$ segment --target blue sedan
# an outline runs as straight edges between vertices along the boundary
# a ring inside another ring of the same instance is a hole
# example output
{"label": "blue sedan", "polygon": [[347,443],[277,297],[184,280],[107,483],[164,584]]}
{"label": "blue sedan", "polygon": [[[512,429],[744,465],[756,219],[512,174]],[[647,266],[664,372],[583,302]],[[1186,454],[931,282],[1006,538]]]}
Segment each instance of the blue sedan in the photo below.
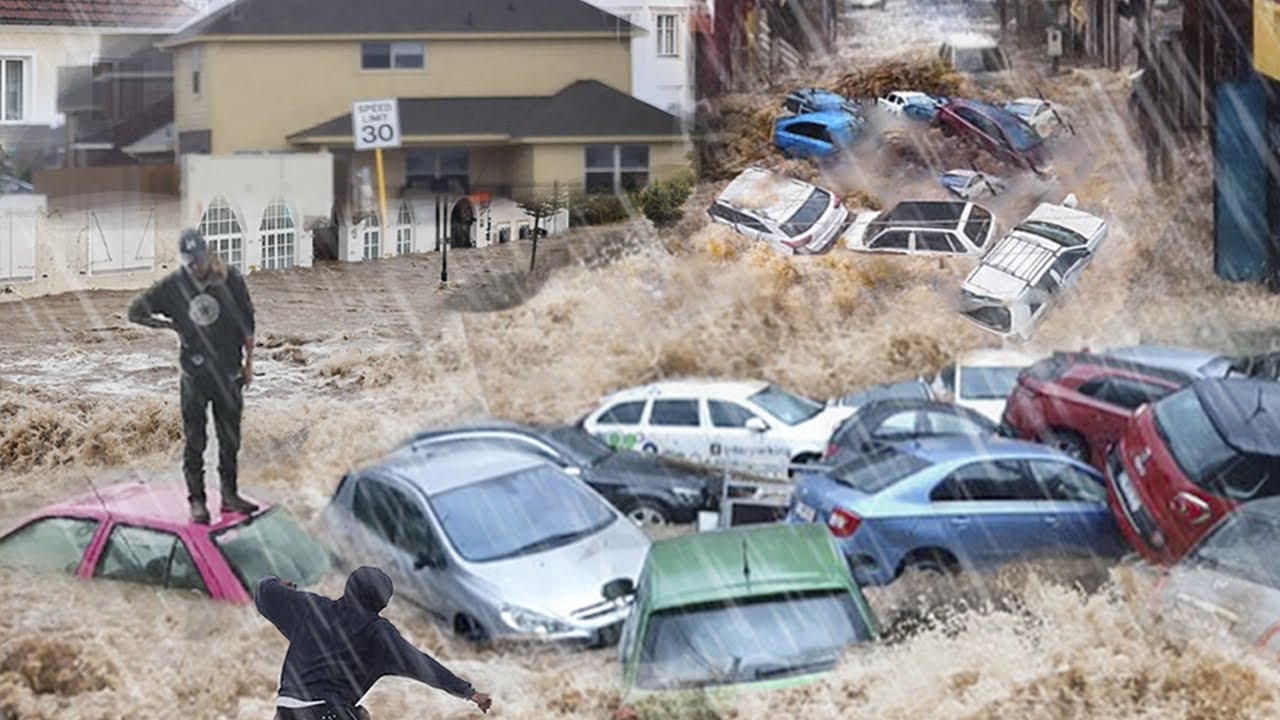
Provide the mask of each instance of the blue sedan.
{"label": "blue sedan", "polygon": [[784,155],[791,158],[821,158],[836,155],[853,143],[862,132],[863,126],[861,119],[842,111],[823,111],[779,118],[775,124],[775,144]]}
{"label": "blue sedan", "polygon": [[888,445],[846,463],[801,478],[797,483],[786,522],[819,522],[827,525],[841,546],[856,579],[863,584],[888,584],[907,569],[947,572],[990,569],[1020,558],[1038,556],[1119,558],[1127,549],[1109,510],[1103,477],[1090,467],[1045,446],[1001,438],[939,437]]}

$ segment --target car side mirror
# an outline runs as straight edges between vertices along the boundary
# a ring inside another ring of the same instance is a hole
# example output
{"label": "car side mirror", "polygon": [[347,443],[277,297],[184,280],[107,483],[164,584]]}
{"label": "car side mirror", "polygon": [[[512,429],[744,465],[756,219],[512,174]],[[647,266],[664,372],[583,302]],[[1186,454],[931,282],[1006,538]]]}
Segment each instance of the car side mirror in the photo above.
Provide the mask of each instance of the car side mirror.
{"label": "car side mirror", "polygon": [[602,593],[605,599],[610,601],[631,595],[635,593],[635,586],[633,581],[629,578],[624,577],[612,581],[603,586]]}
{"label": "car side mirror", "polygon": [[746,421],[745,426],[748,430],[761,433],[767,431],[769,428],[768,424],[762,419],[758,417],[752,417]]}

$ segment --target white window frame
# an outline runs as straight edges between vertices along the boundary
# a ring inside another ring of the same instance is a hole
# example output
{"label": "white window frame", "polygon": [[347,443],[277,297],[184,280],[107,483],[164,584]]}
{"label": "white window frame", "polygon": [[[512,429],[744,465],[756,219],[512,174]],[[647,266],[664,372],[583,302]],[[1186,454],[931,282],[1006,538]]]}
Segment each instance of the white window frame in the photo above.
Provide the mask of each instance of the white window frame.
{"label": "white window frame", "polygon": [[[428,62],[426,42],[421,40],[372,40],[359,43],[359,53],[358,62],[361,72],[425,72],[428,67]],[[367,44],[388,44],[389,67],[384,68],[376,67],[367,67],[364,63],[364,50]],[[414,46],[421,51],[422,67],[396,67],[396,59],[397,55],[406,55],[407,46]]]}
{"label": "white window frame", "polygon": [[198,44],[192,46],[191,85],[192,95],[195,97],[200,97],[202,93],[202,46]]}
{"label": "white window frame", "polygon": [[414,232],[412,211],[407,201],[402,201],[397,211],[395,228],[396,250],[398,255],[412,253],[414,248]]}
{"label": "white window frame", "polygon": [[264,270],[273,269],[285,269],[296,265],[297,235],[292,211],[282,199],[276,198],[265,208],[259,230],[261,240],[262,258],[261,266]]}
{"label": "white window frame", "polygon": [[672,13],[660,13],[655,15],[655,23],[654,23],[658,57],[680,57],[680,46],[677,29],[679,25],[679,15]]}
{"label": "white window frame", "polygon": [[6,119],[6,107],[8,95],[7,86],[8,77],[5,68],[0,67],[0,124],[31,124],[33,120],[33,106],[35,98],[35,90],[33,82],[35,75],[35,54],[28,51],[9,51],[0,49],[0,61],[16,61],[22,63],[22,112],[19,118],[13,119]]}
{"label": "white window frame", "polygon": [[362,242],[362,260],[377,259],[381,257],[381,220],[376,211],[367,219],[361,236]]}
{"label": "white window frame", "polygon": [[[202,214],[199,230],[204,237],[211,252],[218,254],[226,264],[243,272],[244,254],[244,242],[243,227],[235,210],[223,196],[216,196]],[[210,215],[216,208],[220,213],[214,218]]]}

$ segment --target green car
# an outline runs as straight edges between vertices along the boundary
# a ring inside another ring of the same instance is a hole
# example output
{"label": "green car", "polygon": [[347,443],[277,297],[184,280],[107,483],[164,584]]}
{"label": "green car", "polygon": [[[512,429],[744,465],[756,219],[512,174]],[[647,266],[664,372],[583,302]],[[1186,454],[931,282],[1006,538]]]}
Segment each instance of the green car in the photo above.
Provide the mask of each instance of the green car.
{"label": "green car", "polygon": [[736,691],[789,687],[812,682],[834,667],[846,647],[878,638],[876,621],[826,526],[810,524],[768,524],[707,532],[656,542],[651,546],[637,586],[634,608],[624,626],[619,646],[626,702],[653,700],[653,694],[667,695],[695,689],[714,696],[713,703],[727,701]]}

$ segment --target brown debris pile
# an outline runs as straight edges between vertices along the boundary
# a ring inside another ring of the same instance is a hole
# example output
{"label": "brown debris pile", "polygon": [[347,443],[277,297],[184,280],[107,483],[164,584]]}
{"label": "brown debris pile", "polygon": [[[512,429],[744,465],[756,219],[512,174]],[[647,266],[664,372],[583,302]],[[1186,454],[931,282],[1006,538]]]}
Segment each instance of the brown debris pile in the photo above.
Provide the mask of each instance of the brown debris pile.
{"label": "brown debris pile", "polygon": [[965,86],[964,78],[939,59],[934,58],[924,61],[887,61],[868,68],[843,74],[829,86],[831,90],[851,98],[871,99],[878,98],[892,91],[909,90],[924,92],[936,96],[953,96],[963,94]]}

